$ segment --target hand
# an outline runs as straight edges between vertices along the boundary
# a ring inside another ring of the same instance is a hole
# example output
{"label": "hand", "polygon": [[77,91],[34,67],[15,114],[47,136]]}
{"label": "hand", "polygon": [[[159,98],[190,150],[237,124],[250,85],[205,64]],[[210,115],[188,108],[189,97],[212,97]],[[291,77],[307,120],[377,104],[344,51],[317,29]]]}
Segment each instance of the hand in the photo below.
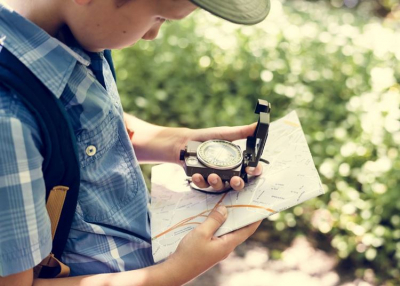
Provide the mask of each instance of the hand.
{"label": "hand", "polygon": [[237,246],[243,242],[256,231],[261,222],[259,221],[220,237],[215,237],[214,234],[225,221],[227,217],[227,211],[225,207],[221,206],[217,209],[213,210],[204,222],[185,236],[180,243],[176,251],[166,262],[170,264],[170,268],[171,274],[175,276],[174,279],[177,285],[184,284],[202,273],[220,261],[226,258]]}
{"label": "hand", "polygon": [[[213,139],[220,139],[230,141],[246,138],[253,135],[257,124],[255,122],[254,124],[234,127],[220,127],[203,129],[193,130],[186,130],[187,134],[181,144],[178,151],[184,149],[188,141],[205,141]],[[192,177],[192,181],[200,188],[205,188],[212,186],[214,190],[219,191],[223,189],[225,185],[219,176],[215,174],[210,174],[206,181],[201,174],[194,174]],[[239,191],[243,189],[245,184],[242,178],[235,176],[230,179],[230,185],[234,190]],[[250,175],[257,176],[261,175],[263,168],[260,162],[256,168],[248,167],[246,169],[246,173]]]}
{"label": "hand", "polygon": [[[134,131],[131,141],[135,149],[136,156],[140,163],[150,163],[171,162],[181,164],[183,163],[179,159],[180,150],[184,149],[188,141],[205,141],[213,139],[221,139],[229,141],[244,139],[254,134],[257,123],[249,125],[233,127],[221,127],[201,129],[175,128],[165,127],[153,125],[139,119],[131,115],[124,113],[126,128]],[[210,185],[217,191],[222,189],[224,185],[221,179],[215,174],[210,174],[207,183],[201,175],[197,174],[192,177],[193,182],[200,188],[205,188]],[[243,189],[244,185],[244,181],[239,177],[233,177],[230,182],[233,189],[239,191]],[[247,168],[246,171],[249,175],[259,176],[262,172],[262,165],[260,164],[254,169]]]}

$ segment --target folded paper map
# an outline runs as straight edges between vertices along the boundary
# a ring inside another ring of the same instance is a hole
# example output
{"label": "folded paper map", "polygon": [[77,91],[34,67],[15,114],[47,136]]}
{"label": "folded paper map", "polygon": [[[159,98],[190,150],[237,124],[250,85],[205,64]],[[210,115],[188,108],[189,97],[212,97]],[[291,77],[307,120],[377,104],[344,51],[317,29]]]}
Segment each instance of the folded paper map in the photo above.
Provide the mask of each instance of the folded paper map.
{"label": "folded paper map", "polygon": [[[239,192],[233,191],[219,195],[205,194],[194,190],[189,186],[186,175],[182,167],[172,164],[163,164],[153,167],[152,171],[151,214],[151,225],[153,256],[155,261],[158,262],[166,258],[175,251],[181,239],[190,231],[205,220],[208,214],[220,203],[228,208],[228,218],[215,235],[219,236],[240,228],[278,212],[285,210],[324,193],[318,173],[315,166],[296,112],[293,111],[284,117],[270,124],[269,134],[262,157],[270,162],[269,166],[265,164],[262,176],[250,178],[244,189]],[[234,142],[245,149],[245,140]]]}

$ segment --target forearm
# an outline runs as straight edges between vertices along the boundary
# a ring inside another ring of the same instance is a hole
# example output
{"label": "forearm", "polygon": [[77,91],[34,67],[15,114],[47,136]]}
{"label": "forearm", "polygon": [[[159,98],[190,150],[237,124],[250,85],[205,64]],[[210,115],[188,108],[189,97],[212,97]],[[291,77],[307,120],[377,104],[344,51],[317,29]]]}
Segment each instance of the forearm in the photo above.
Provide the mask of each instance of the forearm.
{"label": "forearm", "polygon": [[[195,277],[187,278],[187,274],[182,277],[178,277],[180,270],[175,266],[173,261],[168,260],[163,263],[149,267],[137,270],[125,271],[127,272],[101,274],[51,279],[35,279],[33,285],[36,286],[50,286],[54,285],[63,286],[89,286],[94,285],[103,286],[136,286],[140,285],[163,286],[171,286],[180,285],[187,282]],[[186,281],[185,279],[190,279]]]}
{"label": "forearm", "polygon": [[189,129],[183,128],[179,128],[165,127],[154,125],[139,119],[129,114],[125,113],[124,115],[125,123],[129,129],[135,132],[131,140],[136,153],[136,155],[140,163],[169,162],[178,162],[179,149],[184,145],[190,132]]}
{"label": "forearm", "polygon": [[131,140],[136,152],[138,159],[141,163],[162,162],[168,162],[179,163],[179,156],[180,150],[184,149],[188,140],[199,141],[204,141],[212,139],[218,139],[232,141],[246,138],[253,135],[256,127],[256,123],[249,125],[230,127],[220,127],[201,129],[175,128],[165,127],[154,125],[141,120],[131,115],[125,113],[124,116],[127,127],[132,130],[134,134]]}

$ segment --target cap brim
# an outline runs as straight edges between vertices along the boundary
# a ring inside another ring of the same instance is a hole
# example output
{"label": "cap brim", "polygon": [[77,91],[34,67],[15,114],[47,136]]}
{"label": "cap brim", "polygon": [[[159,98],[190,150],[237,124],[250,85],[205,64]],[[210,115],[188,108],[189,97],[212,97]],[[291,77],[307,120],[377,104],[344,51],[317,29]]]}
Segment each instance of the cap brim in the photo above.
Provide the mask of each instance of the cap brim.
{"label": "cap brim", "polygon": [[265,19],[269,12],[270,8],[270,0],[190,0],[191,2],[209,12],[219,17],[234,23],[240,24],[251,25],[256,24],[260,22]]}

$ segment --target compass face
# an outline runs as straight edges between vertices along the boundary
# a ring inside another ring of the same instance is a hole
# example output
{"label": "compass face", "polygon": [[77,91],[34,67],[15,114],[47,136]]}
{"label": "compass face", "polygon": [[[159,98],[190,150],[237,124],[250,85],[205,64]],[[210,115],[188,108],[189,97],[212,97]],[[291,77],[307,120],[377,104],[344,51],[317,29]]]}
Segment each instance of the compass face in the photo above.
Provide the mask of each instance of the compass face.
{"label": "compass face", "polygon": [[197,152],[197,156],[200,162],[207,166],[211,168],[223,170],[233,169],[241,164],[243,159],[241,149],[236,145],[228,141],[222,140],[211,140],[204,142],[198,147]]}

